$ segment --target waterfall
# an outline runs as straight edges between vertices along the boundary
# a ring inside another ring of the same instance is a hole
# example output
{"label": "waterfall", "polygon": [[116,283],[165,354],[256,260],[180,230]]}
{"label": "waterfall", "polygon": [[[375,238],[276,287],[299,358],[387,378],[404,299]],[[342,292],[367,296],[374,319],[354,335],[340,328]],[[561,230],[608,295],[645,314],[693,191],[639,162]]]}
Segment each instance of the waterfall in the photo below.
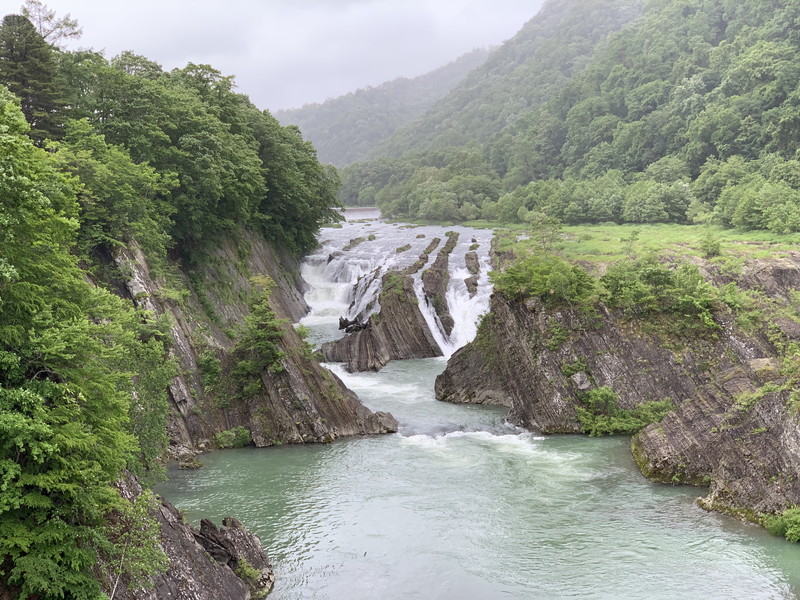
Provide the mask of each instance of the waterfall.
{"label": "waterfall", "polygon": [[[346,210],[345,215],[348,220],[339,227],[324,229],[320,236],[322,244],[314,253],[305,258],[301,267],[301,274],[311,287],[305,298],[312,311],[301,322],[308,325],[338,326],[338,317],[366,319],[380,309],[377,302],[383,275],[390,271],[399,271],[415,263],[434,238],[443,240],[429,256],[428,264],[413,275],[419,306],[431,332],[446,358],[474,338],[480,316],[488,311],[491,286],[488,275],[490,262],[489,254],[492,232],[461,227],[415,226],[387,223],[375,218],[375,214]],[[445,332],[436,313],[426,300],[422,288],[422,272],[431,265],[442,246],[449,230],[460,234],[458,243],[449,257],[450,278],[445,299],[455,323],[450,335]],[[465,255],[475,251],[480,265],[477,292],[471,297],[464,280],[472,275],[467,269]]]}

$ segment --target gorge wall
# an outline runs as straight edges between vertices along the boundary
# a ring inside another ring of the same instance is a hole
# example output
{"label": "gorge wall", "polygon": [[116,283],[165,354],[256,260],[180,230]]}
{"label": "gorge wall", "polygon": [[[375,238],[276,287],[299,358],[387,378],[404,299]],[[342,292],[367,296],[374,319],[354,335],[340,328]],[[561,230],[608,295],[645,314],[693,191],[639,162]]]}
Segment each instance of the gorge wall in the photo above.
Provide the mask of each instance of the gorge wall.
{"label": "gorge wall", "polygon": [[735,280],[740,288],[760,291],[768,317],[743,328],[730,311],[719,309],[714,316],[719,329],[685,336],[668,335],[656,320],[637,320],[599,304],[595,314],[566,307],[548,308],[536,299],[512,301],[498,293],[493,296],[491,312],[484,320],[475,341],[454,354],[435,386],[438,399],[451,402],[499,404],[509,407],[512,422],[546,433],[573,433],[581,430],[577,412],[583,393],[607,385],[618,395],[620,408],[631,409],[648,402],[669,398],[676,407],[660,422],[647,427],[631,440],[634,457],[645,475],[657,481],[710,487],[701,505],[756,519],[759,513],[776,513],[800,502],[800,429],[798,425],[796,394],[787,379],[781,357],[800,337],[798,319],[787,311],[771,313],[768,306],[788,307],[800,282],[800,252],[779,257],[749,261],[738,275],[725,274],[717,265],[697,259],[705,278],[720,286]]}
{"label": "gorge wall", "polygon": [[[221,444],[215,435],[242,427],[248,437],[238,442],[264,446],[285,443],[328,442],[339,437],[394,432],[398,423],[387,413],[373,413],[331,372],[321,367],[312,352],[292,326],[307,310],[302,294],[303,284],[295,258],[268,245],[262,238],[248,234],[246,254],[232,245],[222,246],[200,271],[192,273],[179,272],[177,282],[154,276],[142,252],[134,243],[119,251],[114,260],[121,273],[128,273],[124,286],[117,291],[138,306],[166,319],[171,340],[171,353],[179,369],[169,388],[168,430],[171,457],[190,467],[199,466],[193,456]],[[127,579],[119,580],[114,598],[148,600],[171,598],[183,600],[242,599],[266,596],[275,579],[259,539],[234,518],[226,518],[220,528],[204,520],[199,530],[185,523],[179,511],[163,498],[153,514],[160,528],[160,543],[169,560],[167,571],[152,578],[150,589],[129,588]],[[250,276],[264,274],[276,283],[268,301],[278,319],[281,372],[261,371],[259,390],[245,398],[235,397],[223,381],[236,366],[232,351],[256,289]],[[119,484],[123,497],[133,501],[142,489],[132,476]],[[219,369],[213,382],[208,380],[208,363]],[[113,575],[99,574],[99,578],[113,586]]]}
{"label": "gorge wall", "polygon": [[[281,443],[325,442],[343,436],[383,433],[396,430],[396,421],[388,414],[373,414],[330,372],[320,366],[291,324],[306,312],[298,266],[292,257],[273,248],[257,235],[247,237],[248,249],[245,256],[231,244],[217,250],[213,260],[192,276],[181,274],[181,286],[190,292],[181,299],[170,294],[165,280],[153,276],[141,252],[135,246],[119,251],[115,261],[122,271],[129,273],[125,290],[134,303],[168,319],[174,356],[178,363],[179,373],[170,386],[169,435],[173,457],[180,459],[214,446],[214,434],[240,427],[249,429],[252,443],[261,447]],[[222,372],[213,374],[217,380],[233,368],[231,351],[255,290],[251,275],[266,275],[276,283],[268,302],[279,320],[282,373],[262,372],[260,390],[248,398],[232,398],[230,389],[218,381],[208,382],[208,364]]]}

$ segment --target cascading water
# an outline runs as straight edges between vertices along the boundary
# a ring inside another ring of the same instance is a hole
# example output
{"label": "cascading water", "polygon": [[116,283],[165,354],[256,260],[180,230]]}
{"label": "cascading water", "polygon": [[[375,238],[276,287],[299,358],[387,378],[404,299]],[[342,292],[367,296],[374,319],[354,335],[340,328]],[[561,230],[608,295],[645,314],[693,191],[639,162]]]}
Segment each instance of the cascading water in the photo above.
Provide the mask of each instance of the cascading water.
{"label": "cascading water", "polygon": [[[331,326],[338,323],[338,317],[367,319],[378,310],[377,297],[381,289],[381,276],[391,270],[399,271],[413,264],[436,237],[442,241],[429,257],[428,264],[413,275],[420,309],[445,358],[474,338],[479,317],[488,311],[491,286],[489,282],[491,231],[460,227],[406,226],[379,221],[377,212],[361,212],[358,219],[345,222],[342,227],[325,230],[320,248],[304,260],[301,273],[312,288],[305,297],[312,311],[300,322],[307,326],[323,327],[329,336]],[[449,257],[449,279],[446,300],[455,324],[448,336],[433,308],[425,298],[422,288],[422,273],[434,260],[447,239],[448,232],[458,232],[459,240]],[[476,252],[480,266],[477,293],[471,296],[464,281],[472,275],[465,266],[467,252]]]}
{"label": "cascading water", "polygon": [[[723,515],[706,513],[695,505],[696,488],[654,485],[643,478],[632,462],[626,438],[539,437],[506,424],[503,410],[435,402],[432,383],[446,363],[442,358],[392,362],[378,373],[346,373],[340,365],[328,365],[371,409],[391,411],[400,422],[399,434],[339,441],[333,444],[219,451],[202,457],[205,468],[198,471],[169,471],[170,480],[156,490],[177,504],[191,521],[235,515],[260,536],[274,563],[277,580],[272,600],[405,600],[409,598],[464,600],[553,598],[667,600],[678,598],[730,599],[791,599],[800,593],[797,547]],[[304,262],[303,275],[313,288],[306,297],[313,310],[304,320],[313,341],[323,342],[338,337],[338,317],[367,314],[379,288],[379,272],[412,264],[435,236],[443,238],[444,228],[410,228],[371,220],[323,231],[321,249]],[[464,230],[450,261],[451,278],[446,297],[456,325],[451,336],[436,335],[447,354],[474,335],[475,323],[488,304],[488,233]],[[481,278],[478,294],[471,299],[466,291],[463,255],[474,244],[480,244]],[[346,251],[351,238],[365,240]],[[428,322],[437,323],[431,309]]]}

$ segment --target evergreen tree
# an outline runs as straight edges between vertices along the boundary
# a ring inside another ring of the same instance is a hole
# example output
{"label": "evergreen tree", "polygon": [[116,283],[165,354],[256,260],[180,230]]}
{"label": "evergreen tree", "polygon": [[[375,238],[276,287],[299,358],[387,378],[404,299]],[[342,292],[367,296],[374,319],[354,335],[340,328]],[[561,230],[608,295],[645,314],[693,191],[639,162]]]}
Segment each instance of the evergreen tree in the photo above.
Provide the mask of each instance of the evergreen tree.
{"label": "evergreen tree", "polygon": [[39,146],[46,139],[55,139],[60,137],[61,111],[63,104],[60,99],[61,95],[57,79],[58,72],[53,49],[37,31],[31,22],[23,16],[11,14],[4,17],[0,29],[0,83],[4,84],[17,96],[21,99],[21,108],[31,127],[29,134]]}

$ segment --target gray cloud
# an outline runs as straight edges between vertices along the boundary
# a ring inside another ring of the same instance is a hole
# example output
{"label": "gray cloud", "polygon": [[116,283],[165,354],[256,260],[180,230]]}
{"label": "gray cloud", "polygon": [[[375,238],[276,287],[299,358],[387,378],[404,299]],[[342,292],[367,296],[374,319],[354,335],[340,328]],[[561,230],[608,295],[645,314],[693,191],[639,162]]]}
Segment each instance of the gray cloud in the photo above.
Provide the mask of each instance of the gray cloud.
{"label": "gray cloud", "polygon": [[235,75],[238,87],[260,107],[275,110],[320,101],[401,76],[412,77],[441,66],[474,48],[498,44],[514,35],[537,11],[543,0],[337,0],[180,0],[137,0],[128,3],[111,0],[46,0],[47,5],[61,15],[69,13],[84,27],[84,37],[72,47],[89,47],[104,51],[108,58],[128,49],[162,64],[167,69],[183,66],[188,62],[210,64],[225,74]]}

